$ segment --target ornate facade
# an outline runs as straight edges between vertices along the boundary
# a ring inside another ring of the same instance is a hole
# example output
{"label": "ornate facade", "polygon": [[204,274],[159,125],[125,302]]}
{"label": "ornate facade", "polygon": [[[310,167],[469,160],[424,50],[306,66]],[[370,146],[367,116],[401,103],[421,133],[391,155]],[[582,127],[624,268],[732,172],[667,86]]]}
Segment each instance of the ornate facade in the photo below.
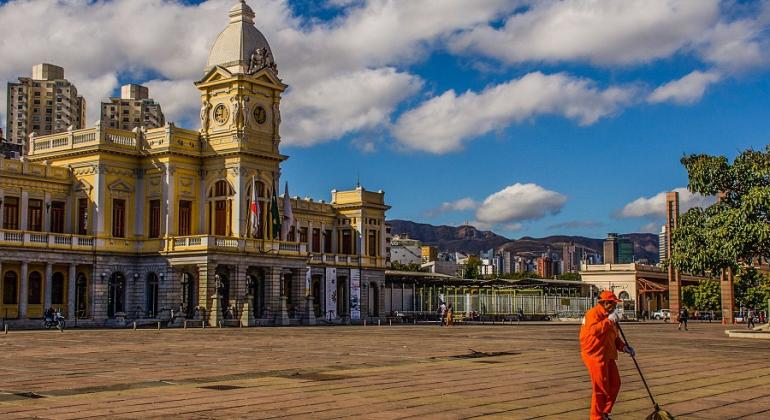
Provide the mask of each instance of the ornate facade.
{"label": "ornate facade", "polygon": [[[96,325],[124,325],[130,321],[200,319],[212,326],[229,322],[251,325],[311,324],[320,318],[337,323],[384,317],[385,212],[384,192],[371,192],[359,187],[351,191],[332,191],[331,202],[289,198],[293,217],[283,237],[274,232],[270,209],[280,185],[281,163],[288,157],[280,153],[280,99],[287,86],[281,81],[267,41],[253,25],[254,12],[242,1],[230,9],[230,22],[214,44],[202,79],[194,84],[201,94],[200,131],[179,128],[170,123],[155,129],[126,131],[104,126],[32,138],[27,161],[0,161],[0,297],[0,316],[18,323],[40,317],[45,307],[61,307],[68,318]],[[253,225],[250,221],[251,196],[257,197],[260,220]],[[285,215],[283,198],[277,200],[280,215]]]}

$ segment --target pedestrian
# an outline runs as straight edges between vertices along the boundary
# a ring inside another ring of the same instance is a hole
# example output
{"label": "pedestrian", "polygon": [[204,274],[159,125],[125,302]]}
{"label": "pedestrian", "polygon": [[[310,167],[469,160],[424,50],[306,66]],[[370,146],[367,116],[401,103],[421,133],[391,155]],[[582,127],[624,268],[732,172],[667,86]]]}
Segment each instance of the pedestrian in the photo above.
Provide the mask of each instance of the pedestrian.
{"label": "pedestrian", "polygon": [[678,330],[681,330],[682,326],[684,326],[685,331],[688,331],[688,327],[687,323],[688,323],[689,314],[687,308],[688,307],[682,307],[679,314],[679,319]]}
{"label": "pedestrian", "polygon": [[709,322],[710,324],[715,317],[715,313],[714,310],[711,310],[710,313]]}
{"label": "pedestrian", "polygon": [[754,310],[753,308],[748,310],[747,317],[747,328],[752,330],[755,326],[754,317]]}
{"label": "pedestrian", "polygon": [[440,322],[440,326],[444,326],[445,324],[445,320],[447,309],[445,302],[441,301],[439,308]]}
{"label": "pedestrian", "polygon": [[766,315],[765,311],[761,311],[759,316],[759,320],[760,324],[765,324],[766,322]]}
{"label": "pedestrian", "polygon": [[447,322],[446,321],[447,326],[452,326],[453,324],[453,308],[451,303],[450,303],[447,308],[447,314],[446,318]]}
{"label": "pedestrian", "polygon": [[586,312],[580,332],[581,357],[589,372],[592,385],[592,397],[590,415],[591,420],[609,419],[610,414],[620,389],[621,382],[616,362],[618,351],[623,351],[635,357],[635,350],[621,340],[618,333],[617,324],[620,320],[620,315],[615,309],[618,303],[622,302],[612,291],[602,291],[599,296],[599,300],[596,306]]}

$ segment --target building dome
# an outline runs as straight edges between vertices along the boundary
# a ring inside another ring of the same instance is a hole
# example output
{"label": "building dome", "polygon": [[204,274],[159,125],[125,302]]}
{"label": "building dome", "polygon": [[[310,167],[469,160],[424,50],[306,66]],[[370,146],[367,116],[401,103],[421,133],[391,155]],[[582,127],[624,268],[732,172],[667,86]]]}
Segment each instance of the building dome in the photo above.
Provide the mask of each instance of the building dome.
{"label": "building dome", "polygon": [[265,37],[254,25],[254,12],[245,2],[245,0],[241,0],[229,10],[230,23],[218,36],[210,52],[205,72],[218,65],[233,73],[252,73],[257,70],[254,65],[256,60],[258,66],[275,68],[270,47]]}

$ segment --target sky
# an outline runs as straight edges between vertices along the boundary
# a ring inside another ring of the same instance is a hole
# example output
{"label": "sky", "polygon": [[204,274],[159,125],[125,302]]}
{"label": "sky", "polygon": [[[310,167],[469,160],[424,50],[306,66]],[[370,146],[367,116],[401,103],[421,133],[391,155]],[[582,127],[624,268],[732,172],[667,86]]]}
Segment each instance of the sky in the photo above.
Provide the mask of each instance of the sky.
{"label": "sky", "polygon": [[[561,234],[603,237],[609,232],[658,232],[664,219],[664,192],[679,190],[683,208],[708,205],[714,200],[687,192],[687,174],[679,161],[684,154],[700,153],[724,155],[731,159],[746,148],[763,149],[770,141],[770,2],[726,0],[542,0],[246,0],[256,13],[255,24],[270,43],[282,80],[290,86],[282,99],[281,152],[290,156],[281,169],[291,194],[329,201],[331,189],[352,189],[358,181],[367,190],[385,190],[389,218],[441,225],[469,224],[512,238]],[[31,75],[31,65],[45,61],[63,66],[67,77],[87,99],[89,127],[98,119],[100,101],[119,94],[120,84],[143,83],[161,104],[167,119],[185,128],[199,129],[199,95],[192,83],[202,78],[210,47],[228,22],[227,11],[237,0],[179,1],[161,0],[0,0],[0,82]],[[0,89],[0,126],[5,127],[6,89]]]}

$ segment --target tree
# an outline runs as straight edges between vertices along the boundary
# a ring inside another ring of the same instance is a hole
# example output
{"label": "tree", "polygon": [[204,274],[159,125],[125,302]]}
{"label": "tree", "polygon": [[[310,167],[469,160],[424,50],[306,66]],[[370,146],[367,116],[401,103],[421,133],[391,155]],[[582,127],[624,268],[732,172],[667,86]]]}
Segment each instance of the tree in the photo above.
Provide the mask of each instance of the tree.
{"label": "tree", "polygon": [[581,277],[579,273],[575,272],[567,272],[569,273],[564,273],[557,276],[557,279],[560,280],[581,281]]}
{"label": "tree", "polygon": [[481,261],[477,256],[469,256],[467,262],[463,271],[463,278],[468,279],[476,279],[480,277],[480,273]]}
{"label": "tree", "polygon": [[770,278],[752,267],[742,267],[736,278],[735,285],[735,300],[737,306],[745,308],[753,308],[767,311],[768,300],[770,297]]}
{"label": "tree", "polygon": [[696,308],[695,295],[695,290],[697,286],[690,285],[682,287],[682,304],[687,307],[693,309],[691,308]]}
{"label": "tree", "polygon": [[391,261],[391,269],[397,271],[412,271],[416,272],[420,271],[420,264],[416,263],[403,264],[397,261],[393,261],[392,263]]}
{"label": "tree", "polygon": [[721,294],[719,282],[712,279],[706,279],[701,281],[694,291],[694,304],[697,309],[706,311],[715,310],[719,310],[721,303]]}
{"label": "tree", "polygon": [[721,200],[705,209],[697,207],[691,209],[682,215],[679,225],[672,233],[672,254],[668,262],[680,271],[695,274],[719,274],[726,270],[734,273],[739,267],[749,265],[758,258],[767,259],[770,255],[770,144],[764,152],[749,150],[744,151],[730,164],[725,156],[689,155],[682,158],[681,162],[688,172],[688,189],[692,192],[708,196],[721,195]]}

